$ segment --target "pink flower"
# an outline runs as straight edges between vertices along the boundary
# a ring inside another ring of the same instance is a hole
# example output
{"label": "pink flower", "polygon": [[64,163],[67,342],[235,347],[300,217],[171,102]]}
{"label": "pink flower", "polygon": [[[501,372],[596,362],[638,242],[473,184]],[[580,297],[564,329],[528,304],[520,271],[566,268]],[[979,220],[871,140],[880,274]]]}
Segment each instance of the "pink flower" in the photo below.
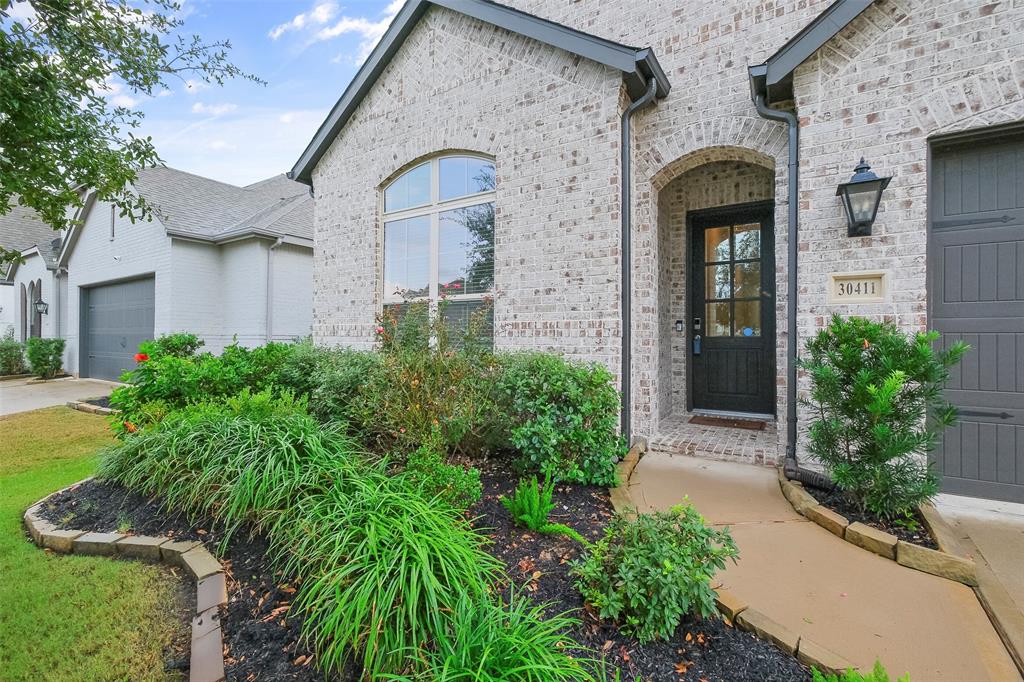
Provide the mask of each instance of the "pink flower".
{"label": "pink flower", "polygon": [[384,333],[385,329],[381,326],[377,326],[375,332],[379,335]]}
{"label": "pink flower", "polygon": [[452,285],[451,283],[451,287],[455,289],[459,289],[461,288],[461,284],[457,283],[453,283]]}

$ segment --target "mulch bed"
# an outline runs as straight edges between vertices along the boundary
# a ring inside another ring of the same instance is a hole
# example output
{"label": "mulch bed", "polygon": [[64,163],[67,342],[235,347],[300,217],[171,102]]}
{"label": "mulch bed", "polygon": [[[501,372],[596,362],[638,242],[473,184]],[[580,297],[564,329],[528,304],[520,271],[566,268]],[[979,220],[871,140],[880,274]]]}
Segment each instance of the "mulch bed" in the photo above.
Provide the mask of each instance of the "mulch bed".
{"label": "mulch bed", "polygon": [[92,398],[82,401],[89,404],[97,406],[106,408],[110,408],[110,401],[109,396],[103,396],[101,397]]}
{"label": "mulch bed", "polygon": [[895,536],[900,540],[932,549],[939,549],[938,544],[931,535],[920,513],[916,509],[912,515],[918,526],[915,531],[900,525],[890,523],[868,512],[861,511],[858,505],[844,492],[838,489],[827,491],[806,485],[805,489],[822,505],[842,515],[852,522],[859,522]]}
{"label": "mulch bed", "polygon": [[[641,644],[600,620],[585,607],[569,573],[572,561],[578,557],[581,549],[570,539],[531,533],[513,525],[498,497],[512,493],[517,480],[502,461],[489,461],[482,466],[483,498],[470,512],[477,528],[494,540],[488,550],[508,567],[509,584],[541,603],[550,603],[548,614],[574,610],[582,622],[571,634],[584,648],[598,652],[623,673],[620,680],[736,682],[802,681],[812,679],[807,668],[774,646],[717,619],[687,619],[670,640]],[[295,590],[285,577],[272,572],[266,558],[266,543],[261,539],[235,535],[223,556],[229,576],[229,604],[221,621],[227,650],[226,667],[227,679],[249,682],[259,680],[323,680],[323,675],[312,662],[311,652],[299,643],[300,620],[284,618]],[[156,500],[144,498],[115,484],[92,481],[50,499],[41,516],[62,526],[110,532],[129,525],[132,533],[201,540],[214,552],[221,538],[206,523],[191,524],[180,515],[167,515]],[[557,506],[551,520],[568,524],[589,539],[597,539],[612,511],[606,489],[565,484],[556,488]],[[339,679],[359,680],[358,670],[348,670]]]}

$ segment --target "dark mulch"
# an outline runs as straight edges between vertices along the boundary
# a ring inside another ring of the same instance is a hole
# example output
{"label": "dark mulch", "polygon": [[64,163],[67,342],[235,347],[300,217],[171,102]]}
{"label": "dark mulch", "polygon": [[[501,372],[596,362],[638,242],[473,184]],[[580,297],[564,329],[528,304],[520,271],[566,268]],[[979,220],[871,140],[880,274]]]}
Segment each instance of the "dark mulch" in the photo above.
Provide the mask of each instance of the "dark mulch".
{"label": "dark mulch", "polygon": [[[287,680],[305,682],[321,681],[325,677],[312,663],[311,651],[299,643],[301,620],[285,618],[296,589],[283,576],[272,571],[267,558],[267,545],[264,539],[241,533],[232,538],[223,554],[216,552],[222,536],[205,522],[192,524],[180,514],[167,514],[156,500],[137,495],[116,484],[90,481],[48,500],[41,514],[44,518],[63,527],[109,532],[129,530],[134,534],[168,536],[180,539],[200,540],[225,563],[229,579],[229,603],[221,621],[226,647],[226,672],[228,680],[242,682]],[[354,675],[347,679],[359,679]]]}
{"label": "dark mulch", "polygon": [[[570,634],[585,648],[597,652],[622,671],[622,680],[735,682],[810,681],[810,672],[787,653],[717,619],[687,619],[670,641],[640,644],[586,609],[570,575],[571,561],[579,556],[579,547],[568,539],[531,533],[513,525],[498,497],[512,492],[517,479],[501,461],[488,462],[482,475],[485,495],[471,511],[476,526],[494,541],[488,550],[507,566],[510,583],[525,587],[525,594],[542,603],[551,603],[550,614],[573,610],[581,619],[581,625]],[[324,675],[309,663],[311,652],[299,643],[300,619],[285,619],[294,588],[283,575],[273,573],[266,558],[266,543],[260,538],[234,537],[221,558],[227,561],[229,576],[229,606],[222,622],[228,654],[226,669],[228,680],[249,681],[264,680],[322,680]],[[132,533],[201,540],[214,552],[221,538],[207,523],[190,523],[179,514],[167,514],[157,501],[131,493],[119,485],[92,481],[50,499],[41,515],[62,526],[108,532],[129,527]],[[557,507],[551,520],[569,525],[589,539],[597,539],[612,511],[606,490],[595,487],[566,485],[556,488]],[[340,679],[357,681],[359,673],[352,669]]]}
{"label": "dark mulch", "polygon": [[808,486],[807,491],[821,504],[842,515],[852,522],[856,521],[896,536],[900,540],[932,549],[938,549],[938,545],[928,530],[923,518],[916,509],[913,514],[913,519],[917,524],[917,530],[908,529],[904,526],[888,522],[868,512],[861,511],[858,505],[844,492],[838,489],[828,491]]}
{"label": "dark mulch", "polygon": [[109,396],[102,396],[100,397],[92,398],[82,401],[92,405],[106,408],[110,408],[110,400]]}
{"label": "dark mulch", "polygon": [[[736,629],[717,619],[686,619],[670,641],[656,641],[641,645],[634,639],[620,633],[613,625],[602,622],[586,608],[570,574],[571,562],[581,554],[577,543],[562,537],[542,535],[521,529],[513,524],[499,498],[512,493],[517,481],[496,463],[482,473],[484,496],[470,513],[480,518],[474,524],[494,540],[489,551],[506,565],[511,579],[538,602],[551,602],[550,613],[572,610],[581,618],[581,625],[570,634],[585,647],[603,653],[622,673],[621,680],[686,681],[754,682],[811,680],[810,672],[792,657],[774,646]],[[552,521],[565,523],[592,540],[600,537],[604,525],[613,512],[606,489],[591,486],[561,485],[556,487],[555,498],[558,505],[551,516]]]}

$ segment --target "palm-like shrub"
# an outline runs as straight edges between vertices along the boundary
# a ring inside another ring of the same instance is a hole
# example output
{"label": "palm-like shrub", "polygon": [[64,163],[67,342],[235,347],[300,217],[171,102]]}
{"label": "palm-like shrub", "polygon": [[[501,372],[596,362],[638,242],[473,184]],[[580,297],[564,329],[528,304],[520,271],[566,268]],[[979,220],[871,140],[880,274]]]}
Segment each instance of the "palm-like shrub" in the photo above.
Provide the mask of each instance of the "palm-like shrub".
{"label": "palm-like shrub", "polygon": [[553,500],[554,484],[549,473],[543,485],[538,483],[536,476],[519,481],[512,497],[502,497],[501,501],[516,523],[536,532],[558,535],[566,535],[585,545],[585,539],[576,531],[567,525],[549,522],[549,517],[555,506]]}
{"label": "palm-like shrub", "polygon": [[862,508],[887,519],[906,515],[918,504],[934,496],[938,488],[938,477],[925,460],[925,454],[933,449],[940,431],[955,422],[955,408],[944,400],[941,393],[951,370],[969,348],[959,341],[941,352],[935,349],[938,332],[905,335],[891,323],[878,323],[862,318],[843,319],[835,315],[828,326],[807,342],[807,355],[800,363],[812,378],[809,402],[814,414],[809,427],[809,450],[826,468],[839,488],[847,492]]}
{"label": "palm-like shrub", "polygon": [[638,515],[634,520],[618,513],[605,528],[605,534],[572,569],[585,601],[595,607],[602,617],[616,620],[643,643],[653,639],[670,637],[687,612],[707,618],[717,612],[711,581],[715,573],[724,567],[727,559],[735,561],[738,551],[727,529],[716,529],[706,526],[703,519],[690,505],[680,505],[669,511]]}

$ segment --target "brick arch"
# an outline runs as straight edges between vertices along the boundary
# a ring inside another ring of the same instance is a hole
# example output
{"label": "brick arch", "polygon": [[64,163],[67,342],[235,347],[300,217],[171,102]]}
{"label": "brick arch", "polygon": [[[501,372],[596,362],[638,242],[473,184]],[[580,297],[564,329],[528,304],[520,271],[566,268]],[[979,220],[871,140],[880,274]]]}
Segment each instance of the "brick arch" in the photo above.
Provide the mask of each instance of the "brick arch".
{"label": "brick arch", "polygon": [[496,131],[478,126],[470,128],[444,128],[426,131],[422,135],[408,141],[400,148],[393,152],[393,169],[377,179],[376,187],[382,187],[405,171],[427,159],[447,154],[464,153],[487,156],[497,160],[500,152],[499,136]]}
{"label": "brick arch", "polygon": [[419,165],[432,159],[440,157],[461,155],[466,156],[485,157],[494,162],[495,158],[494,154],[473,149],[467,148],[446,148],[423,154],[413,159],[406,162],[385,177],[378,185],[378,189],[384,189],[406,172]]}
{"label": "brick arch", "polygon": [[650,183],[656,192],[686,171],[712,161],[727,160],[745,161],[771,169],[784,169],[787,138],[785,126],[759,117],[738,116],[718,118],[693,124],[677,131],[672,135],[656,140],[636,157],[637,177]]}

